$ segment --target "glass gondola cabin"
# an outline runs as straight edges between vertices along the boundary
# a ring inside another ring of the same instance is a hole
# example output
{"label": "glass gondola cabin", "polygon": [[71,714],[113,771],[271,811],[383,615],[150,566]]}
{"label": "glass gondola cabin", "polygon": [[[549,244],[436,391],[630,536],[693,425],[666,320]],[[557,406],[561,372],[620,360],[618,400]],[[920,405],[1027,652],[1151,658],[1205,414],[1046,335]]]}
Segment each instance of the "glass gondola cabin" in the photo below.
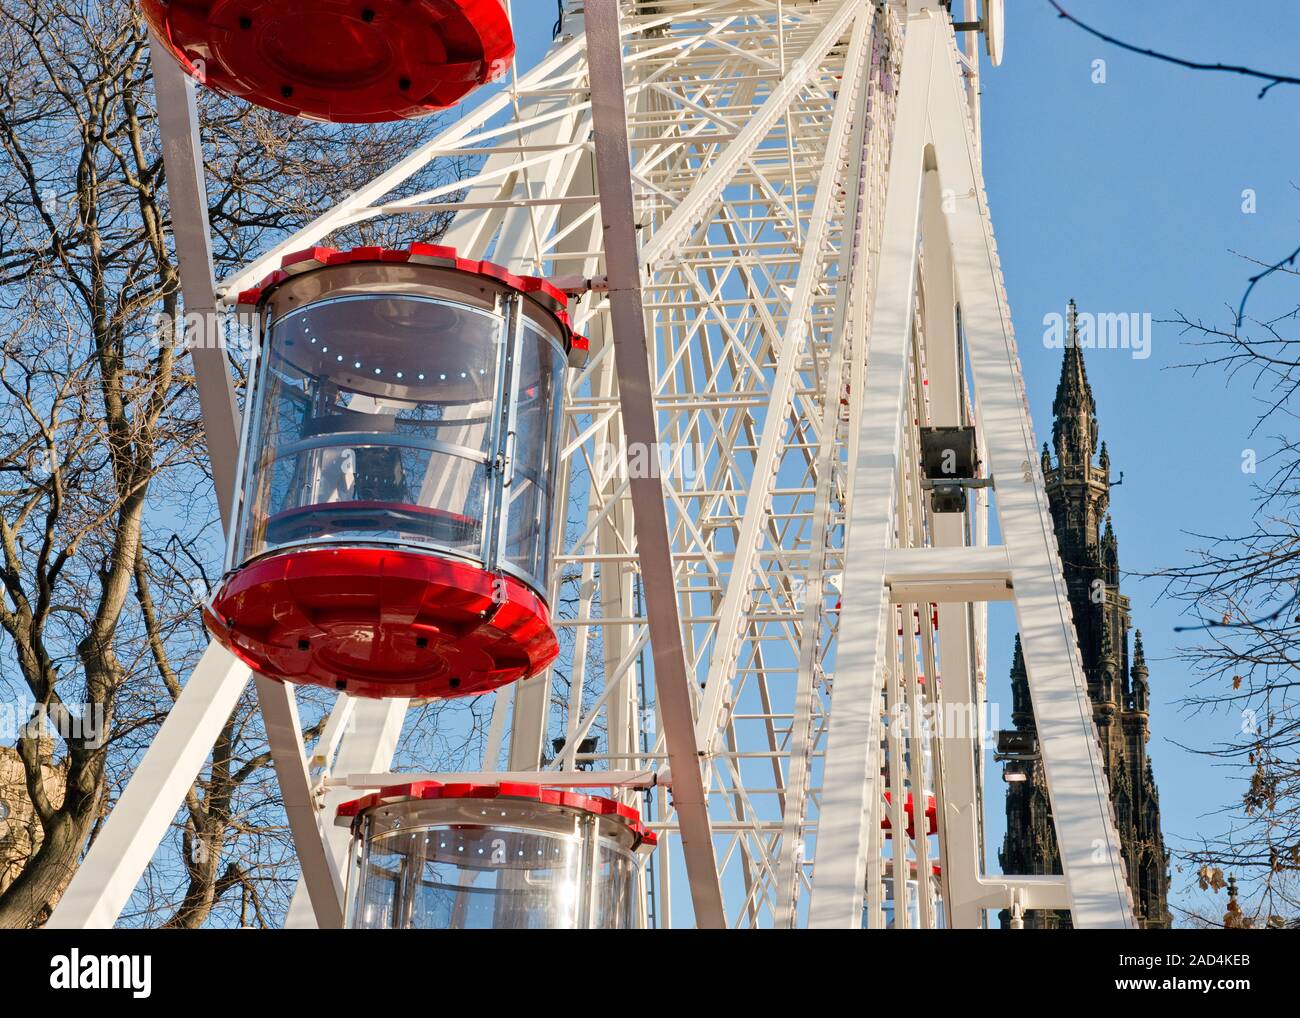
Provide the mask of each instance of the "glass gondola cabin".
{"label": "glass gondola cabin", "polygon": [[546,599],[566,366],[583,360],[587,342],[570,328],[565,295],[539,278],[517,276],[489,263],[460,259],[452,249],[419,245],[404,251],[318,249],[286,258],[282,269],[239,300],[260,325],[246,403],[236,498],[237,520],[223,580],[205,615],[213,635],[258,672],[278,680],[319,685],[361,696],[447,697],[481,693],[540,671],[559,653]]}
{"label": "glass gondola cabin", "polygon": [[521,784],[444,784],[428,781],[393,787],[339,807],[338,823],[350,826],[353,837],[352,864],[349,869],[346,926],[356,929],[627,929],[645,926],[640,891],[643,859],[655,848],[655,835],[644,827],[638,811],[617,801],[576,791]]}

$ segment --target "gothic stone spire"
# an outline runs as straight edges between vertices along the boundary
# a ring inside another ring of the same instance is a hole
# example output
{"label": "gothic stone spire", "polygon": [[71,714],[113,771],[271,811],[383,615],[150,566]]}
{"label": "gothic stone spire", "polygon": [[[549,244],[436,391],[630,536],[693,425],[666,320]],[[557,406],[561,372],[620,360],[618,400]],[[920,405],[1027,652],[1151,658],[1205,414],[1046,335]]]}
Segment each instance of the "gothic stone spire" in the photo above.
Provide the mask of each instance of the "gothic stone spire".
{"label": "gothic stone spire", "polygon": [[[1149,713],[1149,671],[1146,663],[1141,631],[1135,631],[1133,660],[1131,668],[1133,709],[1135,713],[1145,714]],[[1151,765],[1148,759],[1148,770]]]}
{"label": "gothic stone spire", "polygon": [[1028,686],[1027,674],[1020,637],[1017,632],[1015,639],[1013,661],[1011,672],[1013,725],[1020,730],[1033,730],[1035,726]]}
{"label": "gothic stone spire", "polygon": [[[1135,640],[1131,664],[1129,656],[1130,603],[1120,590],[1118,540],[1108,515],[1110,456],[1100,444],[1096,408],[1078,342],[1077,308],[1071,300],[1069,336],[1054,404],[1053,438],[1057,462],[1053,466],[1048,448],[1043,449],[1044,475],[1075,626],[1116,813],[1139,923],[1147,927],[1167,927],[1168,856],[1160,832],[1158,797],[1147,754],[1149,697],[1148,672],[1140,636]],[[1059,857],[1046,800],[1041,764],[1027,771],[1027,780],[1007,784],[1008,827],[1001,856],[1005,873],[1059,873]],[[1023,654],[1017,640],[1011,676],[1013,725],[1022,731],[1033,727],[1032,705]],[[1025,917],[1028,928],[1069,925],[1068,912],[1032,912]]]}
{"label": "gothic stone spire", "polygon": [[1064,467],[1090,464],[1098,448],[1098,430],[1095,401],[1087,378],[1082,349],[1078,341],[1077,308],[1073,299],[1069,302],[1068,319],[1068,331],[1065,341],[1065,353],[1053,407],[1053,444],[1059,463]]}

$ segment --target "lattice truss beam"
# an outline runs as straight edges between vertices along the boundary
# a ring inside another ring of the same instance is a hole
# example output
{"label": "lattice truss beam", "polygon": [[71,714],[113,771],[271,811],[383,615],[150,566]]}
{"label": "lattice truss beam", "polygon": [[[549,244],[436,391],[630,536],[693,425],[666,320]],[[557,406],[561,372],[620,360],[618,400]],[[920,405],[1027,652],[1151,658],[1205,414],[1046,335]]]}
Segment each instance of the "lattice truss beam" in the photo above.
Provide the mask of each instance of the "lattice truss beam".
{"label": "lattice truss beam", "polygon": [[[805,877],[800,819],[784,837],[785,821],[812,806],[815,763],[824,726],[823,661],[834,640],[833,582],[839,566],[851,335],[847,282],[861,264],[865,196],[886,152],[884,115],[876,139],[866,138],[862,104],[888,105],[881,93],[883,46],[868,6],[727,4],[725,12],[675,4],[672,26],[632,34],[626,44],[633,182],[638,192],[646,311],[662,450],[649,459],[663,470],[688,670],[697,687],[695,741],[706,767],[719,878],[731,926],[776,922],[783,880],[790,896]],[[575,748],[592,726],[602,726],[608,765],[656,766],[664,760],[667,735],[642,707],[649,688],[632,680],[647,631],[638,619],[636,551],[628,537],[627,486],[618,428],[616,391],[600,385],[587,401],[574,398],[576,440],[590,435],[595,452],[568,474],[589,477],[588,522],[560,559],[580,571],[575,647],[597,639],[604,654],[598,670],[577,656],[570,692],[566,746]],[[658,861],[660,921],[668,921],[675,854],[669,837]],[[655,816],[672,831],[672,801],[660,790]],[[601,690],[596,702],[584,701],[578,679]]]}
{"label": "lattice truss beam", "polygon": [[[498,700],[484,768],[530,769],[542,763],[548,735],[564,734],[566,750],[549,766],[652,770],[666,763],[670,735],[659,723],[629,496],[631,471],[657,470],[663,482],[700,751],[709,788],[716,867],[730,925],[771,924],[793,908],[812,861],[801,830],[815,818],[818,766],[826,725],[825,658],[833,652],[854,363],[861,364],[868,262],[881,211],[900,40],[895,20],[864,2],[738,2],[624,4],[622,24],[631,164],[660,449],[626,449],[604,293],[592,292],[578,318],[593,339],[592,361],[571,383],[560,497],[570,508],[552,590],[567,648],[553,674],[524,684]],[[585,37],[561,38],[540,67],[291,242],[297,248],[365,218],[446,209],[454,190],[457,216],[445,242],[520,269],[574,279],[601,278],[603,254]],[[672,884],[682,878],[672,798],[661,788],[651,809],[664,838],[656,876],[659,923],[671,923]],[[480,157],[480,171],[459,183],[389,203],[386,194],[435,156]],[[275,251],[226,285],[233,293],[279,258]],[[575,758],[588,734],[599,736],[601,751]],[[564,29],[580,34],[582,20],[571,15]]]}

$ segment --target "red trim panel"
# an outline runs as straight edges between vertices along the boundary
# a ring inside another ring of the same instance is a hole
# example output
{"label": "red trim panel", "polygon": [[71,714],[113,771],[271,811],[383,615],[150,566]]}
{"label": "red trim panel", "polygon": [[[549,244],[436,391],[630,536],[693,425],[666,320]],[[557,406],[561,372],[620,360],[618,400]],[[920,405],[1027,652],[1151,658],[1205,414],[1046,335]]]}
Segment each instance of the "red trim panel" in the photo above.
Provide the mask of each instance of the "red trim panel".
{"label": "red trim panel", "polygon": [[657,844],[657,836],[643,826],[639,811],[616,800],[574,791],[520,783],[485,784],[444,784],[433,780],[385,787],[376,793],[341,804],[336,812],[339,817],[356,817],[375,807],[406,801],[450,799],[491,799],[502,798],[521,799],[570,808],[622,820],[638,837],[638,843]]}
{"label": "red trim panel", "polygon": [[[937,807],[935,797],[927,794],[926,801],[927,835],[933,835],[937,833]],[[912,795],[909,791],[905,799],[904,808],[907,819],[907,834],[910,839],[915,839],[915,827],[913,819],[913,802]],[[888,814],[885,814],[882,819],[881,827],[883,831],[891,832],[891,824]],[[885,792],[886,803],[892,803],[891,793]]]}
{"label": "red trim panel", "polygon": [[374,263],[404,263],[430,265],[491,279],[524,294],[553,315],[562,329],[565,347],[574,366],[580,366],[586,361],[590,346],[588,339],[574,332],[569,314],[568,296],[543,277],[517,275],[492,262],[460,258],[455,248],[417,243],[406,249],[389,249],[366,247],[342,251],[326,247],[317,247],[284,255],[280,269],[271,273],[256,286],[240,293],[237,299],[238,311],[256,312],[274,289],[295,275],[334,265]]}

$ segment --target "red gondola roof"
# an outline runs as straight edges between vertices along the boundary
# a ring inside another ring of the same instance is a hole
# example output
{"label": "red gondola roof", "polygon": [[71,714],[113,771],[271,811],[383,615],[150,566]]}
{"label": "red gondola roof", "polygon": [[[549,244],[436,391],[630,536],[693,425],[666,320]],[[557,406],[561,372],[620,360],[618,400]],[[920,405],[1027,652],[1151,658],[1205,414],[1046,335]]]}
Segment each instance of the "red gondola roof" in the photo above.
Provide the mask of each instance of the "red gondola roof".
{"label": "red gondola roof", "polygon": [[554,315],[563,330],[566,348],[570,353],[585,356],[589,349],[589,339],[574,332],[568,312],[569,297],[543,277],[519,275],[493,262],[461,258],[454,247],[416,243],[405,249],[366,247],[342,250],[326,247],[317,247],[285,255],[281,262],[281,268],[271,273],[256,286],[240,293],[237,298],[237,309],[244,312],[257,310],[273,289],[296,275],[330,266],[349,264],[380,263],[431,265],[491,279],[531,298]]}
{"label": "red gondola roof", "polygon": [[658,842],[655,833],[645,828],[638,810],[610,798],[569,790],[522,783],[478,784],[446,784],[435,781],[422,781],[385,787],[378,792],[341,804],[336,812],[339,817],[353,817],[378,806],[417,800],[466,799],[520,799],[566,807],[620,820],[637,836],[638,844],[654,845]]}

